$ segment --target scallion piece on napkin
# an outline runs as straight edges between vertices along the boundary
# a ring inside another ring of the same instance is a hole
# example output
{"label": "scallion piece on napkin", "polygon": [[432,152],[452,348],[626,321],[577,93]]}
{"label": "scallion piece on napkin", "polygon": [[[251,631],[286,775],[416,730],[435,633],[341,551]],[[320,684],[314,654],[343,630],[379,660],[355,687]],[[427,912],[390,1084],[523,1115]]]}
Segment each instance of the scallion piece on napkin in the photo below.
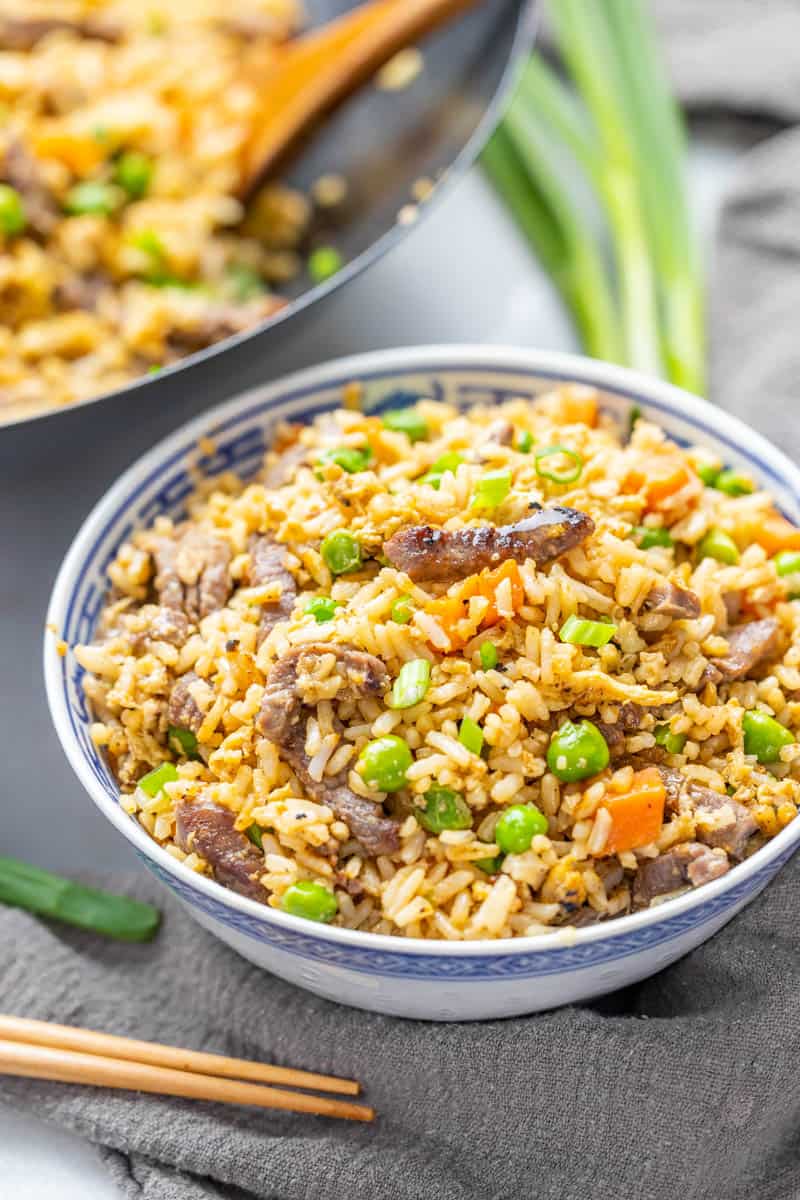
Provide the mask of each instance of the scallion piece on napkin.
{"label": "scallion piece on napkin", "polygon": [[155,934],[160,924],[160,912],[151,905],[122,896],[91,888],[15,859],[0,857],[0,902],[114,938],[134,942],[149,941]]}

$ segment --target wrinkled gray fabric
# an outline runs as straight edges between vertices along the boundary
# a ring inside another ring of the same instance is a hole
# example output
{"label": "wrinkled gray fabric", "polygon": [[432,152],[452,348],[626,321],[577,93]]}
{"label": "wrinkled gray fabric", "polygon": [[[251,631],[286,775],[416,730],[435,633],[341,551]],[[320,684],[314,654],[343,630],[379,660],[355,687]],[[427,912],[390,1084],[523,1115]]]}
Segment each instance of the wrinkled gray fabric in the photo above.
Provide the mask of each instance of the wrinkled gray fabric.
{"label": "wrinkled gray fabric", "polygon": [[[800,955],[797,951],[799,860],[790,864],[768,891],[718,936],[667,971],[608,1000],[524,1019],[458,1026],[424,1025],[368,1015],[317,999],[251,967],[205,933],[146,879],[131,880],[128,889],[165,907],[164,929],[152,946],[120,946],[42,923],[22,913],[0,910],[0,1010],[359,1077],[381,1118],[374,1127],[0,1078],[0,1101],[45,1117],[93,1141],[122,1194],[134,1200],[249,1200],[582,1200],[601,1195],[623,1200],[788,1200],[800,1197]],[[712,396],[791,451],[800,451],[800,421],[792,415],[800,376],[800,127],[771,136],[742,160],[740,176],[723,212],[712,272]],[[800,0],[658,0],[656,9],[675,82],[689,105],[790,123],[800,119]]]}
{"label": "wrinkled gray fabric", "polygon": [[0,1077],[0,1101],[36,1113],[85,1136],[99,1146],[122,1193],[133,1200],[444,1200],[580,1200],[606,1196],[626,1200],[783,1200],[800,1195],[800,1071],[800,962],[797,932],[799,858],[733,924],[671,969],[611,999],[522,1019],[448,1026],[402,1021],[340,1007],[289,986],[251,966],[199,929],[151,880],[113,881],[166,907],[163,930],[151,946],[114,945],[10,911],[0,917],[0,1010],[358,1077],[381,1118],[370,1126]]}

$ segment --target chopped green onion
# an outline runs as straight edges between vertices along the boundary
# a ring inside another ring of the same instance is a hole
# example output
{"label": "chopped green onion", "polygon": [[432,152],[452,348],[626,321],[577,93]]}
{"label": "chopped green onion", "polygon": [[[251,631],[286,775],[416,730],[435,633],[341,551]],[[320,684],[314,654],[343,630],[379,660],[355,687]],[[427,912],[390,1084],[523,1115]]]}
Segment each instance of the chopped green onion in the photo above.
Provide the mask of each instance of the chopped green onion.
{"label": "chopped green onion", "polygon": [[463,456],[456,452],[447,452],[440,456],[427,472],[416,482],[420,484],[430,484],[435,490],[439,489],[442,477],[446,473],[455,473],[458,467],[464,461]]}
{"label": "chopped green onion", "polygon": [[617,631],[617,625],[610,622],[597,621],[581,618],[574,614],[569,616],[562,626],[559,635],[561,641],[569,644],[593,647],[598,648],[604,646],[613,638]]}
{"label": "chopped green onion", "polygon": [[247,837],[258,849],[263,851],[263,830],[257,823],[253,823],[244,831]]}
{"label": "chopped green onion", "polygon": [[500,853],[493,857],[474,860],[472,865],[487,874],[492,875],[499,873],[506,855]]}
{"label": "chopped green onion", "polygon": [[[574,482],[580,477],[584,463],[582,455],[578,452],[559,445],[553,445],[538,451],[535,456],[535,467],[537,475],[557,484],[566,484]],[[552,459],[558,459],[562,460],[560,467],[557,461],[547,466],[540,465]]]}
{"label": "chopped green onion", "polygon": [[498,652],[494,644],[486,640],[480,645],[479,654],[481,665],[483,670],[487,671],[496,667],[498,662],[499,657]]}
{"label": "chopped green onion", "polygon": [[746,477],[731,469],[727,469],[720,472],[713,486],[718,490],[730,496],[739,496],[752,493],[754,489],[752,482]]}
{"label": "chopped green onion", "polygon": [[464,747],[476,756],[480,756],[483,746],[484,740],[484,736],[480,726],[472,718],[465,716],[461,721],[459,728],[459,741]]}
{"label": "chopped green onion", "polygon": [[800,551],[785,550],[780,552],[773,557],[773,563],[779,576],[787,576],[800,573]]}
{"label": "chopped green onion", "polygon": [[148,374],[156,374],[160,372],[163,368],[163,364],[151,364],[148,368]]}
{"label": "chopped green onion", "polygon": [[0,858],[0,902],[87,930],[125,941],[142,942],[152,940],[160,925],[160,913],[151,905],[122,896],[88,887],[11,858]]}
{"label": "chopped green onion", "polygon": [[324,451],[318,460],[319,463],[332,462],[348,473],[357,473],[365,470],[372,459],[373,453],[370,447],[338,447]]}
{"label": "chopped green onion", "polygon": [[313,250],[307,259],[307,268],[310,276],[315,283],[321,283],[336,274],[343,267],[343,259],[340,253],[334,247],[324,246]]}
{"label": "chopped green onion", "polygon": [[64,205],[65,211],[71,215],[94,215],[109,216],[119,207],[121,198],[118,189],[113,186],[103,182],[90,180],[74,185],[66,194]]}
{"label": "chopped green onion", "polygon": [[393,604],[391,610],[391,618],[395,623],[402,624],[406,624],[410,622],[413,614],[413,607],[410,596],[406,595],[401,595]]}
{"label": "chopped green onion", "polygon": [[132,233],[128,240],[132,246],[149,256],[153,261],[154,266],[162,264],[166,257],[165,249],[162,241],[152,229],[141,229]]}
{"label": "chopped green onion", "polygon": [[404,433],[412,443],[426,439],[429,435],[429,429],[427,423],[415,406],[390,410],[382,414],[382,422],[384,427],[392,431]]}
{"label": "chopped green onion", "polygon": [[430,661],[426,659],[416,659],[404,663],[394,683],[388,706],[394,709],[406,709],[420,703],[426,694],[430,685],[431,667]]}
{"label": "chopped green onion", "polygon": [[0,184],[0,231],[7,236],[13,236],[22,232],[25,228],[27,223],[25,209],[21,195],[16,189],[7,184]]}
{"label": "chopped green onion", "polygon": [[226,276],[232,295],[235,300],[244,302],[255,298],[263,294],[266,289],[266,284],[260,272],[250,265],[243,263],[231,263],[226,270]]}
{"label": "chopped green onion", "polygon": [[425,807],[412,810],[418,821],[427,831],[436,835],[449,830],[463,830],[471,828],[473,819],[472,811],[461,794],[451,789],[438,785],[433,785],[424,795]]}
{"label": "chopped green onion", "polygon": [[728,565],[735,565],[739,560],[739,553],[735,542],[726,532],[718,528],[712,528],[706,534],[697,547],[698,561],[709,557]]}
{"label": "chopped green onion", "polygon": [[629,411],[628,418],[628,424],[627,431],[629,440],[633,433],[636,425],[643,415],[641,407],[638,405],[632,405]]}
{"label": "chopped green onion", "polygon": [[122,154],[117,161],[114,172],[114,179],[128,194],[132,199],[139,199],[145,195],[149,189],[153,171],[153,164],[151,159],[136,151],[129,151]]}
{"label": "chopped green onion", "polygon": [[655,547],[662,547],[669,548],[674,546],[674,541],[668,529],[664,527],[635,526],[633,532],[638,545],[642,549],[647,549]]}
{"label": "chopped green onion", "polygon": [[655,727],[654,734],[656,744],[664,749],[670,754],[679,754],[683,751],[687,738],[686,734],[672,732],[669,724],[663,724]]}
{"label": "chopped green onion", "polygon": [[334,575],[344,574],[358,569],[362,562],[362,554],[360,545],[357,539],[347,531],[341,529],[333,532],[324,539],[321,545],[321,555],[329,569]]}
{"label": "chopped green onion", "polygon": [[714,487],[720,474],[720,468],[707,463],[701,463],[695,466],[696,473],[705,486]]}
{"label": "chopped green onion", "polygon": [[175,782],[179,778],[177,769],[172,762],[165,762],[138,779],[137,786],[154,799],[162,790],[166,783]]}
{"label": "chopped green onion", "polygon": [[336,609],[340,606],[338,602],[327,596],[317,596],[310,599],[305,607],[305,612],[314,616],[318,624],[326,623],[334,618]]}
{"label": "chopped green onion", "polygon": [[489,472],[479,479],[471,503],[472,508],[492,509],[498,507],[507,497],[511,488],[511,471],[507,468]]}
{"label": "chopped green onion", "polygon": [[173,751],[178,754],[182,754],[188,757],[195,755],[197,751],[198,744],[196,735],[190,730],[173,725],[169,725],[168,730],[168,743]]}
{"label": "chopped green onion", "polygon": [[518,452],[528,454],[534,445],[534,438],[532,433],[527,430],[523,430],[518,437],[517,448]]}

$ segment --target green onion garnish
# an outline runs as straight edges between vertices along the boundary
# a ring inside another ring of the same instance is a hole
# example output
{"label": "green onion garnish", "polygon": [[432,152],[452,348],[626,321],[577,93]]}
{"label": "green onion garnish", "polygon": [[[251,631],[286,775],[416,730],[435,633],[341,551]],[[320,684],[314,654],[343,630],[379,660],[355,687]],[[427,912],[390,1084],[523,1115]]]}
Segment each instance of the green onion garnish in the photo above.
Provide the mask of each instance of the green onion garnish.
{"label": "green onion garnish", "polygon": [[315,283],[323,282],[337,273],[343,267],[343,257],[334,247],[322,246],[312,251],[307,260],[307,266],[309,274]]}
{"label": "green onion garnish", "polygon": [[263,851],[263,831],[257,823],[253,823],[244,831],[247,837],[258,849]]}
{"label": "green onion garnish", "polygon": [[134,199],[140,199],[148,190],[152,179],[153,165],[151,159],[136,151],[130,151],[122,154],[116,162],[114,174],[115,181]]}
{"label": "green onion garnish", "polygon": [[362,448],[348,447],[339,447],[330,449],[323,452],[318,460],[319,463],[330,462],[335,463],[348,473],[357,473],[365,470],[372,459],[373,455],[371,448],[367,446]]}
{"label": "green onion garnish", "polygon": [[407,624],[411,620],[413,613],[413,607],[410,596],[406,595],[401,595],[393,604],[391,610],[391,620],[399,624]]}
{"label": "green onion garnish", "polygon": [[259,271],[245,263],[231,263],[226,270],[226,281],[235,300],[244,302],[255,298],[263,294],[266,290],[265,280]]}
{"label": "green onion garnish", "polygon": [[137,786],[153,799],[162,791],[165,784],[176,781],[179,777],[178,772],[174,764],[170,762],[165,762],[138,779]]}
{"label": "green onion garnish", "polygon": [[672,732],[668,724],[663,724],[655,727],[654,734],[656,744],[664,749],[670,754],[679,754],[683,751],[687,738],[686,734]]}
{"label": "green onion garnish", "polygon": [[142,942],[152,939],[160,924],[160,912],[150,905],[136,900],[88,887],[11,858],[0,858],[0,902],[87,930],[125,941]]}
{"label": "green onion garnish", "polygon": [[479,651],[479,655],[482,668],[486,671],[496,668],[499,657],[498,652],[494,644],[488,641],[484,641],[480,646]]}
{"label": "green onion garnish", "polygon": [[561,628],[559,635],[561,641],[570,644],[599,648],[607,644],[617,632],[617,626],[610,622],[597,621],[581,618],[574,614],[569,616]]}
{"label": "green onion garnish", "polygon": [[170,747],[175,753],[184,755],[190,757],[196,753],[198,744],[196,735],[191,730],[172,725],[168,726],[168,743]]}
{"label": "green onion garnish", "polygon": [[71,215],[95,215],[110,216],[119,206],[121,197],[119,192],[114,186],[98,181],[87,181],[76,184],[67,192],[64,203],[65,211]]}
{"label": "green onion garnish", "polygon": [[517,450],[521,453],[529,453],[533,446],[534,442],[533,434],[529,430],[525,430],[520,433],[517,444]]}
{"label": "green onion garnish", "polygon": [[509,494],[511,486],[511,470],[506,468],[489,472],[479,479],[471,503],[471,507],[476,508],[493,509],[502,504]]}
{"label": "green onion garnish", "polygon": [[337,607],[339,607],[339,603],[330,597],[324,596],[317,596],[311,598],[305,606],[305,612],[314,616],[318,624],[326,623],[334,618]]}
{"label": "green onion garnish", "polygon": [[[580,477],[584,463],[582,455],[578,452],[559,445],[553,445],[538,451],[535,456],[535,467],[537,475],[557,484],[566,484],[574,482]],[[544,463],[550,463],[543,467]]]}
{"label": "green onion garnish", "polygon": [[385,428],[397,432],[405,433],[412,443],[426,439],[429,434],[428,425],[416,407],[407,407],[387,411],[382,416],[382,422]]}
{"label": "green onion garnish", "polygon": [[436,460],[429,470],[415,482],[422,484],[428,484],[438,491],[442,477],[446,473],[455,473],[459,465],[464,461],[463,456],[456,452],[446,452]]}
{"label": "green onion garnish", "polygon": [[638,405],[632,405],[629,411],[628,418],[628,439],[632,436],[636,425],[642,417],[642,408]]}
{"label": "green onion garnish", "polygon": [[482,750],[484,740],[484,736],[480,727],[474,720],[467,716],[462,719],[459,728],[459,740],[464,747],[472,753],[476,755],[480,755]]}
{"label": "green onion garnish", "polygon": [[674,541],[669,531],[663,527],[637,526],[633,530],[638,546],[643,549],[647,549],[655,547],[674,547]]}
{"label": "green onion garnish", "polygon": [[428,659],[417,659],[404,663],[394,683],[388,706],[394,709],[403,709],[412,707],[421,702],[430,687],[431,665]]}

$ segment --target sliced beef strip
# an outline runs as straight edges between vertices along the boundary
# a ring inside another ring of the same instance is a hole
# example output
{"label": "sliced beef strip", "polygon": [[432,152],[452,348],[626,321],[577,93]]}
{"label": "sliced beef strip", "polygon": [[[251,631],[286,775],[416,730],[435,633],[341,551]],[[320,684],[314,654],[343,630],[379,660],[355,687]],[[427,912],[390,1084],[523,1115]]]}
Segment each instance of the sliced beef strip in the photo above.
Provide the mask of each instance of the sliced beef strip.
{"label": "sliced beef strip", "polygon": [[633,908],[645,908],[657,897],[669,894],[687,886],[698,887],[727,873],[730,865],[724,853],[696,842],[681,843],[657,858],[641,863],[634,878],[633,891]]}
{"label": "sliced beef strip", "polygon": [[664,582],[655,584],[650,590],[642,606],[643,610],[657,614],[679,619],[695,619],[700,616],[701,608],[699,599],[694,592],[670,582]]}
{"label": "sliced beef strip", "polygon": [[185,853],[196,853],[210,865],[215,879],[222,885],[242,895],[260,902],[266,902],[267,894],[258,877],[266,871],[263,855],[242,832],[235,829],[235,814],[203,798],[195,802],[183,801],[176,808],[176,840]]}
{"label": "sliced beef strip", "polygon": [[515,524],[504,526],[487,525],[451,531],[436,529],[429,526],[412,526],[399,530],[384,545],[384,554],[395,567],[406,572],[413,581],[453,582],[512,558],[518,562],[533,560],[537,566],[545,565],[583,542],[593,531],[594,523],[588,515],[572,508],[554,507],[540,510]]}
{"label": "sliced beef strip", "polygon": [[725,635],[729,648],[726,655],[711,659],[703,675],[703,682],[728,682],[745,678],[751,671],[765,660],[778,654],[780,642],[780,628],[776,619],[771,617],[732,627]]}
{"label": "sliced beef strip", "polygon": [[162,539],[154,553],[157,572],[154,583],[161,603],[165,607],[183,612],[192,621],[197,621],[224,606],[233,590],[230,569],[231,552],[228,541],[195,526],[176,531],[177,536]]}
{"label": "sliced beef strip", "polygon": [[494,444],[504,446],[512,446],[514,439],[514,426],[507,420],[501,418],[490,424],[486,431],[486,440]]}
{"label": "sliced beef strip", "polygon": [[62,216],[56,199],[42,178],[39,165],[19,139],[13,137],[7,145],[0,173],[0,177],[16,189],[23,200],[27,225],[36,233],[44,237],[51,233]]}
{"label": "sliced beef strip", "polygon": [[[683,801],[690,807],[695,818],[700,818],[701,827],[695,831],[698,841],[712,848],[721,848],[734,859],[740,860],[745,856],[747,844],[759,827],[748,809],[733,798],[686,779],[678,770],[659,764],[658,769],[666,788],[666,810],[673,815],[679,812]],[[702,828],[704,814],[710,815],[709,828]],[[714,828],[714,814],[719,814],[722,819]]]}
{"label": "sliced beef strip", "polygon": [[340,819],[347,823],[353,835],[371,855],[394,852],[399,846],[398,822],[384,816],[376,804],[354,793],[347,784],[345,771],[335,777],[325,777],[320,781],[313,779],[309,772],[309,761],[305,751],[305,726],[312,709],[303,703],[298,691],[298,675],[307,663],[324,654],[335,653],[344,685],[338,696],[342,699],[383,694],[388,682],[385,667],[377,658],[351,648],[318,642],[294,648],[273,666],[268,676],[261,708],[256,724],[260,732],[277,746],[308,794],[317,802],[329,806]]}
{"label": "sliced beef strip", "polygon": [[147,635],[150,640],[165,642],[177,647],[181,646],[187,641],[189,630],[189,620],[181,610],[159,606],[150,624]]}
{"label": "sliced beef strip", "polygon": [[611,723],[598,721],[593,722],[602,734],[608,745],[611,755],[615,757],[624,751],[626,743],[626,735],[639,729],[644,713],[642,707],[631,701],[626,701],[620,705],[616,722]]}
{"label": "sliced beef strip", "polygon": [[306,461],[308,454],[308,449],[297,440],[279,450],[275,450],[268,455],[267,463],[262,474],[263,485],[268,489],[276,489],[291,481],[300,465]]}
{"label": "sliced beef strip", "polygon": [[257,644],[260,646],[264,639],[275,625],[291,616],[297,594],[297,583],[286,565],[286,547],[267,534],[253,536],[250,546],[251,561],[249,571],[249,581],[251,586],[260,586],[274,582],[281,582],[281,597],[275,602],[261,606]]}
{"label": "sliced beef strip", "polygon": [[110,279],[99,273],[88,273],[82,275],[70,274],[57,284],[53,294],[54,302],[59,309],[65,311],[85,310],[93,313],[101,295],[110,285]]}
{"label": "sliced beef strip", "polygon": [[189,730],[193,733],[197,734],[203,722],[204,714],[191,694],[190,687],[199,678],[195,672],[191,671],[178,678],[172,688],[168,702],[167,715],[169,724],[179,728]]}
{"label": "sliced beef strip", "polygon": [[191,325],[177,326],[170,331],[167,340],[170,347],[180,354],[188,354],[243,332],[273,314],[286,303],[279,298],[268,294],[259,300],[240,304],[217,302],[211,302],[198,320],[193,319]]}
{"label": "sliced beef strip", "polygon": [[115,42],[121,39],[122,33],[121,27],[109,19],[100,16],[81,20],[64,17],[48,17],[30,18],[4,15],[0,17],[0,49],[11,51],[26,52],[31,50],[45,37],[54,32],[73,32],[84,38],[92,38],[108,42]]}

